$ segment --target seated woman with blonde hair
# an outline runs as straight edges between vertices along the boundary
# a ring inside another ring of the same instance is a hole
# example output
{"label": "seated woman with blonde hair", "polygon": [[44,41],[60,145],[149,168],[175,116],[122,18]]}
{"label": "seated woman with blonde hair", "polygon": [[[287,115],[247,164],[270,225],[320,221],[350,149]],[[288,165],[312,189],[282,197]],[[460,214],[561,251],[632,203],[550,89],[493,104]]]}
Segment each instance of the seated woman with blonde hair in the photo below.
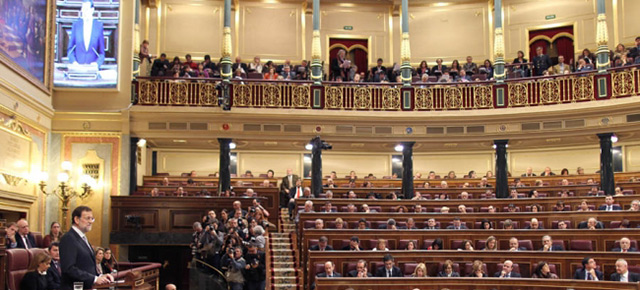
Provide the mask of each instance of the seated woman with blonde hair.
{"label": "seated woman with blonde hair", "polygon": [[389,251],[389,249],[387,247],[387,241],[384,239],[379,239],[377,245],[372,251]]}
{"label": "seated woman with blonde hair", "polygon": [[416,267],[413,274],[412,273],[411,277],[428,277],[427,273],[427,269],[425,264],[423,263],[419,263]]}
{"label": "seated woman with blonde hair", "polygon": [[483,262],[479,260],[476,260],[473,262],[471,274],[470,272],[468,276],[469,277],[476,277],[480,278],[487,277],[487,275],[484,270],[483,263]]}
{"label": "seated woman with blonde hair", "polygon": [[20,284],[20,290],[44,290],[48,289],[47,276],[46,278],[47,271],[50,266],[51,261],[51,257],[45,252],[38,252],[34,257],[29,265],[28,272],[24,275]]}

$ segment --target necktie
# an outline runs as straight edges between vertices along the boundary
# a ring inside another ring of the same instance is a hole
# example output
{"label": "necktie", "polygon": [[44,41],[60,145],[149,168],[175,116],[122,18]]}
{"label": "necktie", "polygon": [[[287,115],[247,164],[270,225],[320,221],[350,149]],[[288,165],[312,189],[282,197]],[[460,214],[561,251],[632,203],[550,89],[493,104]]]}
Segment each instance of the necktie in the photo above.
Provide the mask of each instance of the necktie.
{"label": "necktie", "polygon": [[54,261],[54,265],[56,269],[59,273],[60,275],[61,273],[61,269],[58,263],[58,261]]}
{"label": "necktie", "polygon": [[388,270],[387,273],[387,277],[391,277],[391,270]]}
{"label": "necktie", "polygon": [[612,209],[611,210],[611,205],[608,205],[607,207],[607,211],[611,211]]}
{"label": "necktie", "polygon": [[510,278],[510,274],[509,272],[506,276],[506,278]]}
{"label": "necktie", "polygon": [[82,238],[83,240],[89,248],[91,252],[92,254],[93,252],[93,250],[86,237],[87,236],[83,236]]}
{"label": "necktie", "polygon": [[591,274],[590,273],[586,273],[586,280],[592,280]]}
{"label": "necktie", "polygon": [[297,187],[295,198],[296,199],[298,199],[301,195],[301,188],[299,187]]}
{"label": "necktie", "polygon": [[28,240],[27,236],[22,236],[24,245],[25,245],[25,249],[27,249],[31,248],[30,244],[29,243],[29,238]]}
{"label": "necktie", "polygon": [[628,282],[627,274],[623,274],[625,275],[621,275],[620,280],[620,282]]}
{"label": "necktie", "polygon": [[627,249],[623,249],[623,251],[621,252],[626,253],[627,251]]}

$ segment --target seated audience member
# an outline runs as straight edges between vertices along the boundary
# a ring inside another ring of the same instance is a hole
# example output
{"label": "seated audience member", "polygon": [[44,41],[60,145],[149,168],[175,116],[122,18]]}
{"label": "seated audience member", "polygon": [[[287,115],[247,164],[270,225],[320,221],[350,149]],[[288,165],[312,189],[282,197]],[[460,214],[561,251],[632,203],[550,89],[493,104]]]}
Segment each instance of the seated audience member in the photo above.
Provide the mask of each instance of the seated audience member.
{"label": "seated audience member", "polygon": [[[427,80],[430,73],[430,69],[429,69],[426,61],[424,59],[420,64],[418,68],[416,68],[416,75],[422,77],[420,78],[424,78],[425,75],[427,75]],[[425,82],[427,81],[422,81]]]}
{"label": "seated audience member", "polygon": [[506,260],[503,264],[502,271],[494,273],[494,277],[503,278],[521,278],[520,274],[516,272],[513,272],[513,262],[509,260]]}
{"label": "seated audience member", "polygon": [[237,56],[235,60],[235,63],[232,64],[232,71],[235,71],[239,69],[241,74],[246,74],[248,71],[248,67],[246,63],[242,63],[242,61],[241,57]]}
{"label": "seated audience member", "polygon": [[537,174],[533,173],[533,169],[530,167],[529,167],[525,170],[527,171],[520,176],[525,177],[532,177],[537,176],[535,175]]}
{"label": "seated audience member", "polygon": [[369,229],[367,226],[367,222],[365,218],[361,218],[358,223],[358,227],[357,228],[358,230],[362,230]]}
{"label": "seated audience member", "polygon": [[443,60],[440,58],[439,57],[436,61],[436,66],[434,66],[431,70],[431,75],[437,76],[441,76],[447,68],[446,66],[442,64]]}
{"label": "seated audience member", "polygon": [[401,226],[397,228],[399,229],[408,230],[414,230],[419,229],[415,226],[415,222],[413,218],[408,218],[405,226]]}
{"label": "seated audience member", "polygon": [[446,177],[444,178],[447,179],[455,179],[457,178],[455,172],[453,171],[449,171]]}
{"label": "seated audience member", "polygon": [[412,240],[411,240],[407,242],[407,246],[403,249],[406,250],[415,250],[417,247],[416,242]]}
{"label": "seated audience member", "polygon": [[315,212],[313,208],[313,203],[311,200],[307,200],[305,203],[305,204],[303,209],[298,211],[295,218],[295,222],[298,223],[299,221],[299,217],[301,213],[313,213]]}
{"label": "seated audience member", "polygon": [[353,190],[350,190],[348,193],[348,194],[347,198],[350,199],[357,199],[357,196]]}
{"label": "seated audience member", "polygon": [[492,222],[486,219],[481,220],[480,229],[491,230],[493,229],[493,225]]}
{"label": "seated audience member", "polygon": [[356,265],[356,269],[349,272],[347,276],[349,277],[353,277],[362,278],[372,277],[373,275],[367,271],[367,263],[366,261],[362,259],[358,261]]}
{"label": "seated audience member", "polygon": [[383,61],[383,59],[382,58],[378,58],[377,61],[377,66],[373,67],[370,71],[370,75],[373,79],[370,81],[375,82],[379,82],[381,81],[380,77],[381,75],[385,75],[387,73],[387,69],[383,66],[382,67]]}
{"label": "seated audience member", "polygon": [[432,242],[431,246],[428,247],[427,250],[443,250],[443,240],[439,238],[437,238]]}
{"label": "seated audience member", "polygon": [[514,229],[514,225],[512,220],[510,219],[506,219],[503,224],[503,229],[508,230],[512,230]]}
{"label": "seated audience member", "polygon": [[614,192],[614,196],[622,196],[624,195],[623,190],[623,188],[619,186],[617,186],[616,188],[615,186]]}
{"label": "seated audience member", "polygon": [[20,289],[25,290],[45,290],[50,289],[48,285],[46,274],[50,266],[52,258],[45,252],[37,252],[31,261],[28,268],[26,273],[22,278],[20,285]]}
{"label": "seated audience member", "polygon": [[614,202],[613,196],[606,196],[605,199],[605,205],[600,206],[598,209],[598,210],[605,211],[618,211],[623,209],[618,205],[615,205]]}
{"label": "seated audience member", "polygon": [[410,199],[413,200],[424,200],[424,198],[421,194],[420,192],[415,192],[414,195],[414,197]]}
{"label": "seated audience member", "polygon": [[582,199],[580,204],[577,210],[578,211],[582,212],[587,211],[592,211],[590,207],[589,209],[588,201],[586,199]]}
{"label": "seated audience member", "polygon": [[448,183],[445,181],[441,181],[440,185],[441,186],[439,187],[444,189],[448,188]]}
{"label": "seated audience member", "polygon": [[328,200],[322,208],[321,212],[323,213],[327,213],[336,212],[336,211],[333,207],[331,202],[329,201]]}
{"label": "seated audience member", "polygon": [[112,252],[110,248],[105,248],[104,255],[101,265],[103,270],[103,273],[112,273],[115,269],[115,259]]}
{"label": "seated audience member", "polygon": [[[451,211],[450,210],[449,207],[445,206],[443,206],[440,211],[440,213],[447,214]],[[442,198],[440,199],[444,200],[447,198]]]}
{"label": "seated audience member", "polygon": [[485,244],[485,248],[482,250],[489,251],[494,251],[498,250],[498,246],[497,239],[493,236],[489,236],[486,241]]}
{"label": "seated audience member", "polygon": [[479,74],[486,74],[486,79],[488,80],[493,78],[494,71],[493,66],[490,60],[488,59],[486,59],[483,64],[483,65],[479,67],[478,72],[479,70]]}
{"label": "seated audience member", "polygon": [[437,225],[435,218],[429,218],[427,221],[427,227],[426,225],[425,229],[430,230],[436,230],[441,228]]}
{"label": "seated audience member", "polygon": [[156,187],[155,187],[150,191],[149,195],[152,197],[158,197],[159,195],[159,189]]}
{"label": "seated audience member", "polygon": [[582,268],[576,270],[574,275],[574,279],[579,280],[593,280],[598,281],[603,280],[603,273],[597,269],[596,261],[592,258],[586,256],[582,261]]}
{"label": "seated audience member", "polygon": [[50,267],[47,271],[47,282],[48,286],[47,289],[51,289],[55,290],[60,289],[61,277],[61,270],[59,250],[59,242],[52,242],[48,247],[48,254],[50,255],[51,259]]}
{"label": "seated audience member", "polygon": [[551,171],[550,167],[545,167],[545,170],[539,175],[542,176],[555,176],[556,174]]}
{"label": "seated audience member", "polygon": [[317,274],[317,277],[324,277],[328,278],[335,277],[341,277],[343,276],[339,273],[334,271],[335,267],[334,263],[331,261],[326,261],[324,267],[324,272]]}
{"label": "seated audience member", "polygon": [[264,74],[263,78],[266,80],[277,80],[279,75],[275,72],[275,68],[274,67],[270,67],[267,73]]}
{"label": "seated audience member", "polygon": [[620,244],[619,247],[613,248],[612,251],[615,252],[623,252],[621,253],[630,252],[635,252],[639,251],[634,247],[631,247],[631,242],[629,238],[625,237],[624,237],[620,239],[619,244]]}
{"label": "seated audience member", "polygon": [[263,67],[263,65],[259,56],[255,56],[253,62],[249,63],[248,67],[248,71],[251,72],[253,72],[262,73]]}
{"label": "seated audience member", "polygon": [[17,231],[15,234],[16,247],[18,248],[29,249],[37,247],[36,241],[34,235],[30,232],[29,227],[29,223],[24,218],[17,221],[16,226],[17,224]]}
{"label": "seated audience member", "polygon": [[458,208],[458,212],[464,214],[468,213],[467,212],[466,207],[465,205],[459,205]]}
{"label": "seated audience member", "polygon": [[629,211],[640,211],[640,200],[633,200],[630,205]]}
{"label": "seated audience member", "polygon": [[348,245],[342,248],[342,250],[351,251],[361,251],[360,242],[358,237],[356,236],[352,236]]}
{"label": "seated audience member", "polygon": [[562,230],[567,229],[567,225],[565,221],[558,221],[558,229]]}
{"label": "seated audience member", "polygon": [[431,188],[430,185],[431,184],[427,181],[424,182],[422,187],[426,189]]}
{"label": "seated audience member", "polygon": [[483,263],[481,260],[475,260],[472,265],[472,268],[471,273],[468,274],[467,277],[480,278],[488,277],[484,270]]}
{"label": "seated audience member", "polygon": [[554,205],[553,211],[567,211],[567,209],[564,204],[564,201],[560,200],[558,202],[557,200],[555,207]]}
{"label": "seated audience member", "polygon": [[464,240],[462,244],[462,248],[457,249],[459,250],[472,251],[474,250],[471,240]]}
{"label": "seated audience member", "polygon": [[384,239],[378,239],[378,242],[375,248],[372,249],[372,251],[389,251],[389,249],[387,247],[387,241]]}
{"label": "seated audience member", "polygon": [[343,219],[338,217],[337,219],[336,217],[335,223],[336,229],[344,229],[344,223]]}
{"label": "seated audience member", "polygon": [[538,204],[534,204],[532,205],[531,206],[531,212],[542,212],[542,206],[541,206]]}
{"label": "seated audience member", "polygon": [[331,190],[327,190],[329,191],[326,191],[325,196],[326,199],[332,199],[333,197],[333,192]]}
{"label": "seated audience member", "polygon": [[532,218],[529,225],[524,228],[527,229],[531,229],[533,230],[544,229],[544,228],[539,222],[537,218]]}
{"label": "seated audience member", "polygon": [[379,226],[379,229],[384,229],[395,230],[399,229],[397,227],[396,221],[392,218],[389,218],[386,224],[382,225]]}
{"label": "seated audience member", "polygon": [[537,190],[533,189],[529,191],[528,197],[531,198],[539,198],[539,194]]}
{"label": "seated audience member", "polygon": [[324,223],[322,219],[316,219],[315,222],[315,229],[322,230],[324,227]]}
{"label": "seated audience member", "polygon": [[510,247],[509,251],[526,251],[527,249],[519,246],[519,242],[517,238],[516,237],[512,237],[509,241],[509,247]]}
{"label": "seated audience member", "polygon": [[50,230],[49,234],[44,237],[43,242],[43,246],[44,248],[48,248],[51,243],[55,242],[59,242],[62,235],[61,227],[59,223],[54,221],[55,222],[52,222],[50,226]]}
{"label": "seated audience member", "polygon": [[281,74],[282,77],[286,80],[294,80],[296,79],[296,75],[295,72],[291,71],[291,67],[289,65],[285,65]]}
{"label": "seated audience member", "polygon": [[550,268],[548,263],[544,261],[540,261],[536,266],[532,275],[532,278],[556,279],[558,279],[558,276],[550,271]]}
{"label": "seated audience member", "polygon": [[428,277],[427,273],[427,269],[425,264],[423,263],[419,263],[416,267],[413,274],[412,273],[411,277]]}
{"label": "seated audience member", "polygon": [[507,212],[511,212],[511,213],[519,211],[518,210],[518,208],[512,203],[510,203],[507,207]]}
{"label": "seated audience member", "polygon": [[394,258],[390,254],[386,254],[383,259],[385,266],[381,267],[376,270],[376,277],[388,277],[386,278],[395,277],[403,277],[403,275],[399,267],[395,266]]}
{"label": "seated audience member", "polygon": [[434,171],[430,171],[427,179],[437,179],[437,176],[435,172]]}
{"label": "seated audience member", "polygon": [[488,213],[496,213],[496,209],[493,205],[489,205],[487,208]]}
{"label": "seated audience member", "polygon": [[323,187],[328,188],[334,188],[336,187],[333,179],[328,177],[327,182]]}
{"label": "seated audience member", "polygon": [[575,70],[577,72],[589,71],[594,69],[593,64],[589,63],[588,63],[584,60],[587,58],[579,58],[578,63]]}
{"label": "seated audience member", "polygon": [[546,235],[542,237],[542,243],[543,247],[539,250],[542,251],[564,251],[564,248],[560,245],[553,245],[553,242],[551,236],[547,235]]}
{"label": "seated audience member", "polygon": [[472,81],[472,80],[471,76],[467,75],[467,72],[463,70],[462,69],[456,77],[455,76],[455,81],[458,82],[468,82]]}
{"label": "seated audience member", "polygon": [[168,72],[170,65],[169,61],[166,58],[166,54],[162,53],[158,59],[155,59],[152,65],[151,72],[151,76],[169,76],[169,72]]}
{"label": "seated audience member", "polygon": [[472,74],[477,73],[477,68],[478,70],[476,63],[473,62],[473,58],[471,56],[467,56],[466,58],[466,62],[463,66],[463,70],[469,75],[474,75]]}
{"label": "seated audience member", "polygon": [[519,198],[518,195],[518,191],[515,189],[511,189],[510,193],[509,198],[513,199],[517,199]]}
{"label": "seated audience member", "polygon": [[469,198],[469,193],[465,191],[463,191],[462,193],[461,191],[460,198],[460,199],[464,200],[468,200]]}
{"label": "seated audience member", "polygon": [[468,229],[466,226],[461,224],[461,219],[458,217],[454,217],[453,222],[453,224],[447,227],[447,229],[460,230],[464,230]]}
{"label": "seated audience member", "polygon": [[[514,186],[517,188],[521,187],[525,187],[526,185],[522,182],[520,178],[515,178],[514,181]],[[537,198],[537,197],[538,196],[534,197]],[[531,194],[531,191],[530,192]],[[537,191],[536,192],[537,194]]]}
{"label": "seated audience member", "polygon": [[[563,176],[568,176],[569,174],[569,170],[567,168],[563,168],[561,171],[560,175]],[[563,179],[563,181],[565,180],[567,179]]]}
{"label": "seated audience member", "polygon": [[[401,205],[397,207],[396,210],[397,213],[407,213],[408,211],[407,207],[403,205]],[[396,200],[395,198],[394,200]]]}
{"label": "seated audience member", "polygon": [[636,282],[640,282],[640,274],[628,271],[628,264],[626,260],[622,259],[618,259],[615,264],[616,268],[616,272],[612,274],[611,275],[610,280],[613,281],[626,282],[630,282],[634,283]]}
{"label": "seated audience member", "polygon": [[460,277],[460,274],[457,272],[453,271],[453,261],[451,260],[445,260],[444,264],[443,265],[443,269],[442,271],[438,273],[438,277]]}

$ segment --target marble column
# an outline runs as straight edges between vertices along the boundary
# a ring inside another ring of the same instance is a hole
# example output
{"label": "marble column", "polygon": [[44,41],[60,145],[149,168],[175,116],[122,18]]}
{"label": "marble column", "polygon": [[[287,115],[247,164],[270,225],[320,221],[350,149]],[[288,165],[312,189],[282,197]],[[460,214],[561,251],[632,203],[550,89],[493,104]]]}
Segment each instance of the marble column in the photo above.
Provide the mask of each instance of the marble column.
{"label": "marble column", "polygon": [[604,133],[596,135],[600,138],[600,183],[601,188],[605,193],[607,195],[613,195],[615,192],[615,185],[613,163],[612,147],[613,145],[611,138],[613,135],[613,133]]}
{"label": "marble column", "polygon": [[508,140],[494,140],[494,144],[496,157],[496,198],[507,198],[509,195],[508,176],[507,153]]}
{"label": "marble column", "polygon": [[219,175],[218,188],[219,194],[223,192],[230,189],[230,144],[232,141],[232,139],[224,138],[217,138],[220,146],[219,165]]}
{"label": "marble column", "polygon": [[402,149],[403,155],[403,163],[402,186],[402,192],[405,199],[410,199],[414,197],[413,168],[413,147],[416,142],[402,142],[403,150]]}
{"label": "marble column", "polygon": [[494,0],[494,55],[495,59],[494,66],[494,79],[499,83],[503,82],[506,76],[505,67],[504,54],[505,56],[504,40],[502,24],[502,0]]}
{"label": "marble column", "polygon": [[411,68],[411,53],[410,46],[409,27],[408,0],[402,0],[402,31],[401,54],[401,74],[403,86],[407,87],[411,86],[412,79]]}

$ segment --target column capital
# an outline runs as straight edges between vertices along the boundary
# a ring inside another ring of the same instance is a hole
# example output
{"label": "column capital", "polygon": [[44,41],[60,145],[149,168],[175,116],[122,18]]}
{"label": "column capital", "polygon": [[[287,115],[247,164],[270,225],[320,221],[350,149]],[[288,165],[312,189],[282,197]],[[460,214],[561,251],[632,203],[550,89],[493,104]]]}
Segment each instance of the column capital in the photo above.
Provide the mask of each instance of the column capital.
{"label": "column capital", "polygon": [[601,140],[609,138],[607,139],[611,140],[610,139],[614,134],[613,132],[610,132],[606,133],[600,133],[596,134]]}
{"label": "column capital", "polygon": [[508,139],[500,139],[498,140],[494,140],[494,144],[497,145],[507,145],[509,141]]}

